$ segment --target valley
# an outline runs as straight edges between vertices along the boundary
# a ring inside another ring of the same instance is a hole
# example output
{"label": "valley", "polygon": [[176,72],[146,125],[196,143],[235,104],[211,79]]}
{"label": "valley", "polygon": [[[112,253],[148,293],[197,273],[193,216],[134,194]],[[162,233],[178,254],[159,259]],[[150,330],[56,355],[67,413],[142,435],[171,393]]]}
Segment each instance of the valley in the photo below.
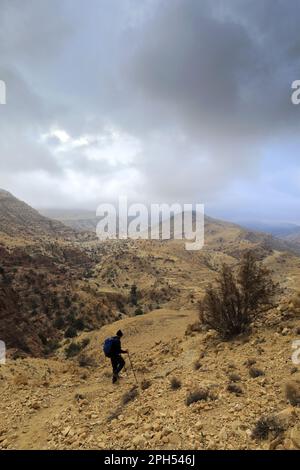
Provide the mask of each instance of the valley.
{"label": "valley", "polygon": [[[5,449],[187,449],[242,449],[297,448],[299,408],[291,405],[286,395],[286,384],[298,384],[299,369],[291,362],[292,344],[300,334],[300,315],[298,296],[300,277],[300,258],[291,246],[261,232],[252,232],[237,225],[205,217],[205,245],[203,250],[192,252],[185,250],[183,240],[115,240],[100,242],[89,232],[80,232],[49,221],[28,207],[26,217],[19,217],[25,206],[5,193],[5,202],[0,203],[0,337],[7,345],[7,364],[0,366],[0,385],[2,401],[0,409],[0,448]],[[236,267],[243,252],[251,249],[269,270],[278,285],[275,304],[251,328],[251,334],[225,342],[199,322],[198,305],[209,283],[213,283],[223,263]],[[113,335],[119,327],[124,331],[123,347],[128,348],[138,377],[138,388],[129,363],[118,385],[112,385],[109,361],[103,355],[102,344],[106,336]],[[271,430],[265,439],[253,438],[253,431],[261,418],[271,416],[283,423],[280,438]],[[200,387],[203,398],[189,404],[189,398]],[[262,372],[254,377],[251,367]]]}

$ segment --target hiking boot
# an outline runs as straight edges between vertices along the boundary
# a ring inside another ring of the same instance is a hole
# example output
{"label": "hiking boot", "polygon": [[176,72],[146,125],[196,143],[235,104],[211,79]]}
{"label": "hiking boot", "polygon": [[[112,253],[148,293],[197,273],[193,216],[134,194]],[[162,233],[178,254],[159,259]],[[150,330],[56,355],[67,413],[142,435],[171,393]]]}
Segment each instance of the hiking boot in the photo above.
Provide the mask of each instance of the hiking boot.
{"label": "hiking boot", "polygon": [[114,375],[112,379],[112,382],[113,384],[117,382],[118,380],[118,375]]}

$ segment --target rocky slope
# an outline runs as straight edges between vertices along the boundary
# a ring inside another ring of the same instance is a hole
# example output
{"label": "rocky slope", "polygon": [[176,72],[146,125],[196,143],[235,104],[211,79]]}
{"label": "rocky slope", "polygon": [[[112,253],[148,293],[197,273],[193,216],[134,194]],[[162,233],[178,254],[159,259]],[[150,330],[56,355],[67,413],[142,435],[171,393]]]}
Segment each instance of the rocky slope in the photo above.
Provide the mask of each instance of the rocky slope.
{"label": "rocky slope", "polygon": [[49,219],[43,216],[37,211],[25,203],[16,198],[10,193],[4,190],[0,189],[0,234],[16,237],[26,238],[27,237],[35,238],[39,236],[45,236],[53,238],[76,239],[76,233],[68,227],[57,221]]}
{"label": "rocky slope", "polygon": [[[32,237],[29,230],[24,238],[18,228],[27,223],[18,217],[15,209],[16,220],[6,217],[4,227],[15,227],[0,233],[0,338],[8,344],[8,364],[0,366],[0,387],[2,400],[0,410],[0,447],[4,449],[53,448],[83,448],[158,449],[163,448],[216,449],[297,448],[299,442],[298,417],[299,377],[298,366],[291,362],[292,342],[299,338],[299,296],[291,301],[300,287],[300,257],[268,235],[243,229],[237,225],[206,218],[204,249],[193,252],[186,251],[182,240],[121,240],[102,243],[92,239],[67,240],[62,236],[47,236],[41,227],[41,237]],[[213,281],[222,263],[237,264],[244,250],[254,249],[258,256],[271,271],[279,285],[276,299],[280,306],[269,311],[264,318],[253,325],[251,336],[225,343],[197,323],[197,302],[202,298],[206,285]],[[130,350],[140,386],[134,390],[135,382],[129,367],[119,385],[112,387],[110,368],[101,351],[101,345],[105,337],[114,333],[120,327],[125,331],[124,346]]]}
{"label": "rocky slope", "polygon": [[[38,355],[49,354],[55,350],[65,335],[75,335],[77,331],[93,329],[122,317],[145,313],[164,306],[171,308],[189,308],[194,306],[203,294],[205,286],[213,280],[222,263],[236,264],[245,249],[254,249],[267,266],[274,271],[274,277],[279,281],[282,290],[291,291],[299,285],[300,258],[289,251],[284,251],[270,235],[247,231],[236,225],[206,217],[205,226],[205,245],[203,250],[192,252],[186,251],[182,240],[153,241],[149,240],[124,240],[101,243],[95,240],[66,240],[60,236],[56,239],[44,236],[38,239],[27,235],[25,239],[17,232],[12,236],[0,234],[0,253],[1,265],[0,282],[1,296],[4,300],[0,309],[0,335],[10,348],[21,349],[22,353]],[[28,219],[23,220],[18,209],[24,205],[8,195],[8,201],[14,200],[13,221],[7,216],[5,227],[20,227],[24,222],[29,228],[33,217],[38,225],[42,221],[38,231],[42,232],[46,220],[27,205]],[[17,324],[24,334],[21,342],[19,330],[13,326]]]}
{"label": "rocky slope", "polygon": [[[222,343],[212,331],[204,331],[196,327],[197,315],[194,310],[176,310],[162,309],[143,316],[123,320],[94,332],[84,334],[75,341],[86,346],[72,359],[66,360],[63,348],[55,359],[44,360],[26,358],[8,362],[0,371],[0,387],[2,400],[0,412],[0,448],[5,449],[240,449],[300,449],[299,430],[300,407],[295,406],[287,387],[292,388],[300,404],[299,368],[291,362],[292,342],[299,335],[300,311],[287,304],[268,313],[264,320],[254,325],[251,336],[238,338],[232,342]],[[118,385],[112,385],[109,362],[102,356],[101,345],[104,338],[114,333],[119,327],[124,331],[123,345],[130,350],[131,359],[137,375],[138,385],[136,389],[134,376],[127,359],[127,369]]]}
{"label": "rocky slope", "polygon": [[68,210],[46,209],[41,209],[40,212],[42,214],[46,217],[59,221],[65,225],[77,231],[89,231],[95,233],[97,225],[100,219],[95,216],[95,211],[79,210]]}

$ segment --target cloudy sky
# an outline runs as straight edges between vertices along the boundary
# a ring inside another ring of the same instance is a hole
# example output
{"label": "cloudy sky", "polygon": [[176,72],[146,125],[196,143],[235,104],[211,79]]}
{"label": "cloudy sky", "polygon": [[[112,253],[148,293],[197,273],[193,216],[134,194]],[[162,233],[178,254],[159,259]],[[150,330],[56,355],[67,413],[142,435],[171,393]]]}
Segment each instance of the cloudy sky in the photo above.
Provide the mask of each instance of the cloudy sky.
{"label": "cloudy sky", "polygon": [[204,202],[208,214],[233,220],[253,219],[300,222],[300,167],[299,162],[300,134],[300,106],[291,104],[291,83],[300,77],[300,0],[0,0],[0,77],[7,85],[7,105],[0,105],[0,186],[36,207],[83,208],[94,210],[99,203],[115,200],[119,194],[138,202]]}

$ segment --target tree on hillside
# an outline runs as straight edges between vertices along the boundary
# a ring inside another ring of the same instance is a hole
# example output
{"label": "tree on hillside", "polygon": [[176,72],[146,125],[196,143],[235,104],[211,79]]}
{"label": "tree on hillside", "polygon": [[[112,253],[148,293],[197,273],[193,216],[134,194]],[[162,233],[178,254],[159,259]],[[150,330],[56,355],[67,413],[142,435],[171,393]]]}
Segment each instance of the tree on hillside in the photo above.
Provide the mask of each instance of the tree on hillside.
{"label": "tree on hillside", "polygon": [[199,315],[202,322],[218,332],[223,339],[229,339],[239,334],[246,332],[251,322],[258,317],[266,307],[270,306],[274,295],[276,287],[272,280],[270,273],[262,264],[257,261],[253,252],[247,251],[242,257],[236,276],[231,267],[224,264],[214,286],[210,285],[207,289],[203,300],[200,304],[200,310]]}
{"label": "tree on hillside", "polygon": [[134,285],[132,285],[130,293],[130,298],[131,304],[136,306],[138,302],[138,298],[137,287],[134,283]]}

